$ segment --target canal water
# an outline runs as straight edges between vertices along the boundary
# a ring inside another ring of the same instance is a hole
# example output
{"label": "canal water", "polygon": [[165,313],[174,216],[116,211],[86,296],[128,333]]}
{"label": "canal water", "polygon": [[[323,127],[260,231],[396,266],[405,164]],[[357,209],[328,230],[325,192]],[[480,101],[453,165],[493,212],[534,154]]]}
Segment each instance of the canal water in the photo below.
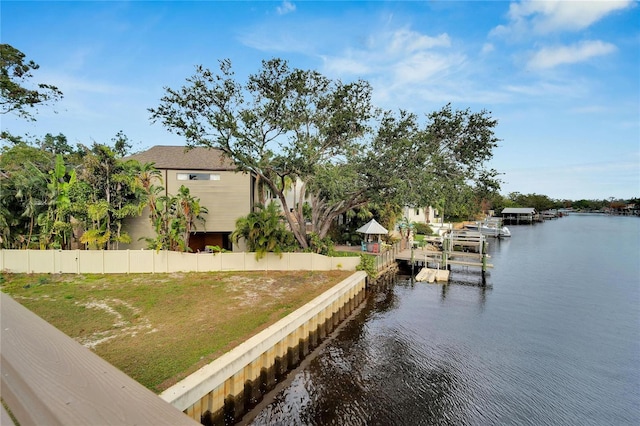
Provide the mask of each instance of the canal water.
{"label": "canal water", "polygon": [[479,274],[461,269],[455,270],[449,285],[416,283],[406,276],[398,276],[387,288],[369,295],[366,306],[303,367],[293,373],[287,386],[276,393],[271,402],[246,416],[256,425],[640,425],[640,218],[577,214],[535,225],[511,226],[512,238],[492,241],[489,249],[494,266],[483,288]]}

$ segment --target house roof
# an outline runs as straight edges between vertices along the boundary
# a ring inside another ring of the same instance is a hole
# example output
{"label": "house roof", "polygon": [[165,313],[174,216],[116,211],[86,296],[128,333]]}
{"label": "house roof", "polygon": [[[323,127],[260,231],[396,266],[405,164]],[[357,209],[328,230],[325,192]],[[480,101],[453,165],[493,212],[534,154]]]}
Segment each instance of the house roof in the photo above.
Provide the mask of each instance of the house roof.
{"label": "house roof", "polygon": [[502,210],[502,214],[506,214],[504,213],[511,214],[535,214],[535,208],[505,208]]}
{"label": "house roof", "polygon": [[133,159],[143,163],[154,163],[157,169],[199,170],[237,170],[236,166],[221,150],[214,148],[198,147],[187,150],[185,146],[155,146],[145,151],[126,157],[126,159]]}

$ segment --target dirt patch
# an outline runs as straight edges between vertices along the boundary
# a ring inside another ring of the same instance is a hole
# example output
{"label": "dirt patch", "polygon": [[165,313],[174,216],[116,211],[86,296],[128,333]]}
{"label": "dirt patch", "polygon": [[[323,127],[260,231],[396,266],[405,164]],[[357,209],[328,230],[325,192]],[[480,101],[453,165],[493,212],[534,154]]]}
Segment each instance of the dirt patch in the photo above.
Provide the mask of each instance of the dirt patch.
{"label": "dirt patch", "polygon": [[[153,332],[158,330],[153,328],[150,321],[144,317],[138,319],[137,324],[134,325],[129,318],[137,316],[141,310],[124,301],[117,299],[106,299],[99,301],[93,301],[86,303],[75,302],[89,309],[96,309],[105,312],[113,317],[114,321],[109,329],[95,332],[90,335],[77,337],[76,340],[84,346],[94,350],[99,345],[113,339],[129,335],[134,338],[139,332]],[[127,312],[122,313],[123,309]]]}

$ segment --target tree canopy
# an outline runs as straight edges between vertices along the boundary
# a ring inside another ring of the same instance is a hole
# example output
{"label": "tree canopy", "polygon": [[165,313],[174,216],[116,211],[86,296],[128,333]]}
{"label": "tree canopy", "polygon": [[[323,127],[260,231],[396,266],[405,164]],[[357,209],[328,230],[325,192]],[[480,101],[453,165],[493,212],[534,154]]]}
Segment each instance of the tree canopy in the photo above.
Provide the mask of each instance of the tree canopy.
{"label": "tree canopy", "polygon": [[[480,185],[497,188],[496,172],[484,167],[498,141],[492,132],[496,122],[485,112],[453,111],[450,105],[427,116],[427,123],[421,127],[417,116],[403,111],[396,113],[380,111],[371,104],[372,89],[368,82],[360,80],[347,83],[330,79],[315,71],[292,69],[282,58],[262,62],[262,69],[248,77],[244,84],[236,80],[230,61],[221,60],[218,74],[200,65],[180,89],[167,88],[158,108],[150,108],[152,121],[160,121],[169,131],[185,137],[187,145],[219,148],[233,161],[239,170],[252,173],[258,181],[261,195],[266,190],[280,200],[285,218],[302,248],[309,248],[307,227],[311,226],[311,234],[323,239],[337,217],[353,209],[376,201],[400,204],[426,205],[436,197],[443,197],[463,186]],[[286,181],[293,182],[296,199],[291,206],[286,196]],[[306,214],[305,205],[311,206],[311,215]]]}
{"label": "tree canopy", "polygon": [[149,218],[156,235],[148,239],[150,248],[183,251],[189,251],[189,237],[199,223],[203,222],[208,209],[201,206],[197,197],[192,196],[183,185],[175,195],[165,193],[160,172],[151,164],[141,164],[135,160],[123,158],[131,146],[127,136],[120,130],[112,140],[112,145],[94,143],[89,147],[79,144],[72,148],[64,134],[53,136],[48,132],[43,138],[28,142],[19,137],[0,149],[0,248],[49,248],[68,249],[81,244],[90,249],[118,249],[121,243],[131,243],[125,224],[127,218],[141,215],[144,207],[149,207]]}
{"label": "tree canopy", "polygon": [[[302,181],[300,202],[306,198],[306,185],[313,177],[346,163],[351,153],[358,149],[357,139],[364,134],[372,109],[370,102],[371,89],[367,82],[362,81],[346,84],[332,81],[314,71],[291,69],[285,60],[263,61],[263,68],[259,73],[249,76],[247,83],[242,85],[236,81],[229,61],[221,61],[219,75],[198,66],[195,75],[187,80],[187,84],[177,91],[168,87],[159,107],[150,110],[152,119],[161,121],[169,130],[185,137],[189,146],[219,147],[236,165],[238,170],[252,173],[257,178],[261,194],[266,188],[281,201],[284,214],[297,240],[303,248],[308,247],[302,205],[289,206],[285,194],[285,180]],[[266,199],[260,195],[262,205]]]}
{"label": "tree canopy", "polygon": [[49,84],[32,82],[33,72],[40,67],[32,60],[26,60],[24,53],[8,44],[0,44],[0,114],[12,112],[24,118],[31,120],[35,120],[30,109],[40,105],[44,105],[62,98],[63,94],[56,86]]}

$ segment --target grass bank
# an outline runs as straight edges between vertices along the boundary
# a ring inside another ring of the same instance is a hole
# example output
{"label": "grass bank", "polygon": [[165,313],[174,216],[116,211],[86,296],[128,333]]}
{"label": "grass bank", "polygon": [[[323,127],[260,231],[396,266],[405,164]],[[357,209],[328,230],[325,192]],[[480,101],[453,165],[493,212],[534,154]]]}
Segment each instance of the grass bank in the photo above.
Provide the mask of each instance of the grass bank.
{"label": "grass bank", "polygon": [[0,290],[11,295],[14,299],[130,376],[156,393],[160,392],[332,287],[352,273],[343,271],[317,272],[287,272],[199,273],[139,275],[70,275],[6,274],[0,275]]}

